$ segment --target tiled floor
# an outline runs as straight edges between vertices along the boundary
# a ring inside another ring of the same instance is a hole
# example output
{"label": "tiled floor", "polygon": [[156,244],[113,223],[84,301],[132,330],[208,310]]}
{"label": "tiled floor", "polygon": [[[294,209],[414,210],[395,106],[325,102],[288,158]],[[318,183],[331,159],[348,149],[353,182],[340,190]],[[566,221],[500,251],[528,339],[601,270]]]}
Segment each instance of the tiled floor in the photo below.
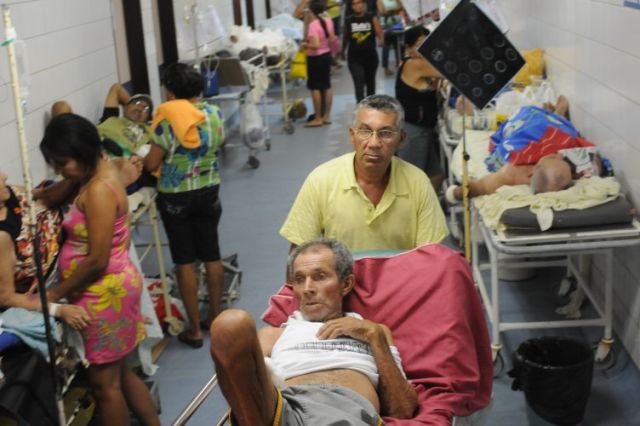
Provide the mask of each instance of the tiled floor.
{"label": "tiled floor", "polygon": [[[298,121],[294,135],[285,135],[279,122],[272,122],[272,150],[258,153],[261,166],[255,170],[244,168],[248,151],[242,147],[228,149],[223,156],[221,198],[224,210],[220,226],[221,248],[224,253],[238,253],[240,266],[243,271],[242,296],[235,306],[248,310],[257,319],[266,307],[267,299],[283,282],[288,243],[278,235],[278,231],[299,188],[309,171],[318,164],[349,150],[347,130],[355,103],[351,80],[345,66],[334,74],[334,90],[333,125],[308,130]],[[583,426],[600,425],[640,425],[640,410],[636,398],[640,390],[640,374],[625,352],[616,346],[616,363],[608,369],[595,371],[592,390]],[[162,424],[170,424],[214,372],[206,341],[203,348],[195,350],[173,339],[159,359],[160,368],[153,379],[159,386],[162,408]],[[583,331],[550,330],[545,332],[504,332],[503,345],[506,365],[503,373],[495,379],[493,407],[487,424],[494,426],[527,425],[524,394],[511,390],[511,380],[505,373],[511,366],[510,355],[524,339],[544,334],[571,335],[597,342],[601,333],[597,328]],[[507,285],[502,301],[503,315],[511,318],[534,317],[551,311],[549,296],[562,275],[557,269],[542,272],[527,282]],[[218,391],[214,391],[188,424],[213,425],[227,407]],[[380,72],[380,92],[393,94],[393,78],[383,79]],[[308,97],[305,88],[293,92],[293,96]]]}

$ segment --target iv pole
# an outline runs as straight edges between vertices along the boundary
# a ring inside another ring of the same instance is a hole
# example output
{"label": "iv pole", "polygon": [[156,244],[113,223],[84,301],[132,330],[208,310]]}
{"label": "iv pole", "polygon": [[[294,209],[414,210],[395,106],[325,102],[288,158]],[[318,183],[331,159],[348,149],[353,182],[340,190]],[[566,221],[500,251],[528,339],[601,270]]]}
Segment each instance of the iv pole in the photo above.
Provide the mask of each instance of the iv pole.
{"label": "iv pole", "polygon": [[[29,161],[24,123],[23,109],[19,81],[14,43],[17,37],[15,29],[12,24],[10,11],[7,5],[2,4],[3,21],[5,30],[5,41],[1,44],[7,48],[14,105],[22,165],[23,176],[27,200],[32,201],[32,181],[29,168]],[[59,425],[66,425],[64,408],[61,391],[61,387],[56,377],[55,360],[55,350],[45,285],[40,254],[35,208],[29,208],[29,217],[32,240],[34,246],[33,250],[37,273],[39,298],[41,302],[47,342],[51,380],[55,390]]]}

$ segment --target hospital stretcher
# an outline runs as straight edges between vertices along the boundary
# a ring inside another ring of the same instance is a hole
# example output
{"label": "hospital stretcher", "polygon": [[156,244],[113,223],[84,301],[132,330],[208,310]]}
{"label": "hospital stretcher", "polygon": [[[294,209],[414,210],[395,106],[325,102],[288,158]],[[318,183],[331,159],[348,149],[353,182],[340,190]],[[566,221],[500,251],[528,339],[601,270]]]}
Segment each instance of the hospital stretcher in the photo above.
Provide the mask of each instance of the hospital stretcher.
{"label": "hospital stretcher", "polygon": [[[244,117],[247,103],[247,97],[252,88],[252,83],[251,78],[244,69],[239,58],[233,57],[227,58],[214,58],[218,62],[216,74],[219,87],[219,93],[212,96],[204,97],[203,101],[214,104],[221,109],[228,125],[232,118],[238,114],[240,135],[244,143],[249,149],[249,156],[247,162],[247,166],[254,169],[259,167],[260,162],[256,156],[260,146],[250,142],[245,138],[246,134],[246,125]],[[263,118],[263,126],[261,130],[263,131],[266,139],[264,146],[268,151],[270,149],[269,132],[268,123]],[[260,66],[266,69],[266,61],[262,53],[246,61],[251,63],[256,62],[262,65]],[[235,147],[237,145],[228,142],[222,147],[227,148]]]}
{"label": "hospital stretcher", "polygon": [[[459,253],[439,244],[431,244],[400,254],[381,257],[366,257],[356,260],[354,267],[357,285],[344,301],[345,310],[358,312],[366,318],[389,326],[402,357],[402,364],[407,376],[417,391],[419,406],[414,418],[403,420],[385,417],[385,425],[449,424],[482,425],[488,414],[492,391],[493,373],[489,338],[480,300],[474,285],[469,265]],[[273,326],[279,326],[298,307],[291,290],[286,284],[269,300],[269,306],[261,319]],[[217,379],[214,375],[173,422],[175,426],[184,425],[217,385]],[[217,424],[225,424],[227,412]]]}
{"label": "hospital stretcher", "polygon": [[[613,255],[616,248],[640,244],[640,225],[635,219],[630,223],[613,225],[560,229],[543,232],[537,231],[493,230],[486,226],[474,204],[472,211],[474,234],[479,236],[473,239],[473,275],[481,295],[491,329],[493,358],[496,363],[501,363],[500,352],[502,347],[500,333],[504,331],[532,329],[544,329],[566,327],[604,327],[603,336],[597,347],[595,356],[596,362],[604,361],[610,353],[613,342],[612,326],[613,318]],[[597,318],[573,319],[560,320],[556,318],[541,321],[509,322],[502,320],[500,309],[500,294],[502,286],[499,277],[500,271],[514,269],[551,267],[553,266],[567,266],[567,277],[573,277],[579,289],[583,291],[592,304],[597,314]],[[587,255],[599,255],[604,265],[603,300],[598,298],[586,277],[589,271],[584,268]],[[481,261],[478,255],[479,241],[484,243],[488,253],[487,261]],[[489,274],[487,279],[485,271]]]}

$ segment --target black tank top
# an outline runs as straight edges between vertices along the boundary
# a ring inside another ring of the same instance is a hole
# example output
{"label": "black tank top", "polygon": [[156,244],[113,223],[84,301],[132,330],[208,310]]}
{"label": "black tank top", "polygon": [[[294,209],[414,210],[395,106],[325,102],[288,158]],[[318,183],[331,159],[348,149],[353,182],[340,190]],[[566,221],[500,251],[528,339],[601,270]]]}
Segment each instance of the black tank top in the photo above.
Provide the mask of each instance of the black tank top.
{"label": "black tank top", "polygon": [[0,221],[0,231],[8,232],[14,242],[15,242],[20,233],[22,224],[22,219],[20,211],[20,205],[16,196],[9,186],[10,197],[5,204],[7,208],[7,215],[5,219]]}
{"label": "black tank top", "polygon": [[405,57],[397,73],[395,85],[396,97],[403,107],[405,111],[405,121],[415,125],[431,128],[436,126],[437,122],[437,108],[436,93],[433,89],[419,90],[406,84],[401,78],[404,67],[411,58]]}

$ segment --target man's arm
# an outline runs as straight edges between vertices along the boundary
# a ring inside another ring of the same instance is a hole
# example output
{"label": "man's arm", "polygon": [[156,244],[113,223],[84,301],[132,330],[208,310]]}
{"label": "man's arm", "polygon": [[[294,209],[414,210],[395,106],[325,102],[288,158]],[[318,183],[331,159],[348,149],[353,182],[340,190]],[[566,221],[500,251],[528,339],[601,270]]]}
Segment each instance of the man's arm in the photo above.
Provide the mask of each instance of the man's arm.
{"label": "man's arm", "polygon": [[351,317],[344,317],[327,321],[318,331],[318,339],[331,339],[346,336],[368,343],[378,368],[379,380],[378,390],[381,406],[381,414],[397,418],[404,419],[413,417],[418,404],[417,395],[414,389],[406,379],[394,360],[390,347],[393,343],[391,332],[385,325],[366,320],[361,320]]}
{"label": "man's arm", "polygon": [[156,143],[152,142],[151,147],[148,153],[143,160],[143,164],[146,170],[150,172],[156,171],[161,165],[166,153],[165,149]]}
{"label": "man's arm", "polygon": [[130,98],[129,94],[120,83],[115,83],[110,87],[109,91],[105,100],[104,106],[107,108],[119,107],[121,105],[126,105]]}
{"label": "man's arm", "polygon": [[304,16],[305,9],[307,8],[309,0],[301,0],[299,4],[296,7],[293,13],[293,16],[298,19],[302,20]]}

